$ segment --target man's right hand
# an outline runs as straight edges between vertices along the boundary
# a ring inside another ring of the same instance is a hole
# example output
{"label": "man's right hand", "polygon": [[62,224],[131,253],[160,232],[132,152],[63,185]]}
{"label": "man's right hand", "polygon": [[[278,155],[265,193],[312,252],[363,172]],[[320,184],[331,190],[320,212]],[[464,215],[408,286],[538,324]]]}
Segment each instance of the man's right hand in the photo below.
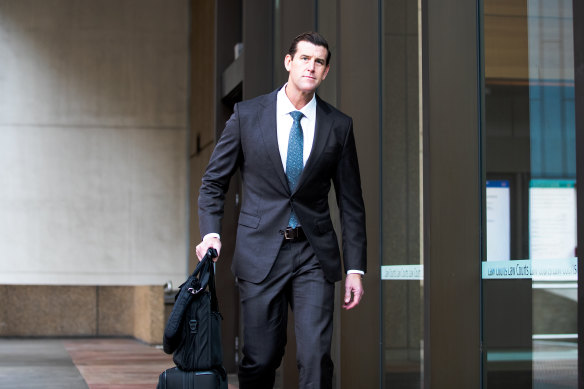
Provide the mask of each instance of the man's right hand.
{"label": "man's right hand", "polygon": [[196,246],[196,254],[200,262],[204,256],[209,248],[214,248],[217,252],[217,257],[213,259],[215,263],[218,259],[220,254],[221,246],[221,242],[219,238],[213,237],[206,237],[201,243]]}

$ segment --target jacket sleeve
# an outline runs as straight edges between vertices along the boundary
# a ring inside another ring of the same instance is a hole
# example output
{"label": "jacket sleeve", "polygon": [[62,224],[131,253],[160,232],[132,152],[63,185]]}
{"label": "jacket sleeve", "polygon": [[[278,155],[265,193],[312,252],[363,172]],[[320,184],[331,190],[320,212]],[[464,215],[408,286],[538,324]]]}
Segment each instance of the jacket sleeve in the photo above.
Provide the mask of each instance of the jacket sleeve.
{"label": "jacket sleeve", "polygon": [[227,193],[231,177],[235,172],[239,166],[243,156],[240,139],[241,141],[239,114],[239,108],[237,103],[234,108],[234,113],[227,122],[223,132],[213,152],[202,179],[202,183],[199,194],[198,203],[199,224],[200,228],[201,238],[210,233],[221,233],[221,228],[224,209],[225,194]]}
{"label": "jacket sleeve", "polygon": [[341,221],[344,270],[360,270],[366,273],[367,267],[365,213],[357,154],[353,130],[353,124],[351,119],[343,146],[341,155],[333,180],[338,207]]}

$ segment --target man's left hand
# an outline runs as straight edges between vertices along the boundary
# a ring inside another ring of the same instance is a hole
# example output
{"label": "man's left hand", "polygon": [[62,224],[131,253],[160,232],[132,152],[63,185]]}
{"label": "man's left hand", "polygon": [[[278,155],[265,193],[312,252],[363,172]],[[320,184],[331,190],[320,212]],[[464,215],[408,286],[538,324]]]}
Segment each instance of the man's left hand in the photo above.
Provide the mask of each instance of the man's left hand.
{"label": "man's left hand", "polygon": [[362,282],[362,276],[356,273],[352,273],[347,275],[345,281],[345,294],[343,308],[347,310],[351,309],[357,306],[360,302],[364,293]]}

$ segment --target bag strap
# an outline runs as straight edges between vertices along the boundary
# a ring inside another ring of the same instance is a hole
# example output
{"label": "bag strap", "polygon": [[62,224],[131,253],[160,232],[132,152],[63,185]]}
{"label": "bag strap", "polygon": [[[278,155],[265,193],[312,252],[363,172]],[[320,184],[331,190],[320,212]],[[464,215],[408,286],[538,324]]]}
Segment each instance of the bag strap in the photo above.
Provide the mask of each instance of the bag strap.
{"label": "bag strap", "polygon": [[217,251],[213,248],[209,248],[205,255],[197,265],[195,269],[191,275],[185,283],[179,287],[180,289],[185,288],[193,295],[198,293],[206,288],[211,278],[212,270],[209,269],[213,266],[213,258],[217,257]]}
{"label": "bag strap", "polygon": [[208,262],[209,262],[208,269],[208,284],[211,297],[211,310],[215,312],[219,312],[218,299],[216,294],[215,271],[215,267],[214,263],[211,259],[217,256],[215,250],[215,256],[211,258]]}
{"label": "bag strap", "polygon": [[196,267],[191,277],[192,278],[198,277],[199,287],[198,291],[193,291],[189,290],[192,294],[205,289],[208,286],[211,297],[211,309],[215,312],[219,312],[218,304],[218,300],[216,292],[215,271],[215,267],[213,259],[218,256],[217,251],[213,248],[209,248],[206,254]]}

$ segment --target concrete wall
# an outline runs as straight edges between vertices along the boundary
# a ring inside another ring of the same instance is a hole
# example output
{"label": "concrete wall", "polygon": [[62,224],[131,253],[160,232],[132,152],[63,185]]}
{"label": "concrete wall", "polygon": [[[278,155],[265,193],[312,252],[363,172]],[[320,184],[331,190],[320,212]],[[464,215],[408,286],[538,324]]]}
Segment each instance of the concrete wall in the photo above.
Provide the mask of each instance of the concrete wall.
{"label": "concrete wall", "polygon": [[50,286],[0,285],[0,336],[131,336],[152,344],[161,344],[166,317],[164,312],[163,291],[162,286]]}
{"label": "concrete wall", "polygon": [[116,285],[161,284],[171,279],[176,285],[184,280],[187,266],[187,156],[188,0],[118,0],[114,1],[74,0],[0,0],[0,284]]}

